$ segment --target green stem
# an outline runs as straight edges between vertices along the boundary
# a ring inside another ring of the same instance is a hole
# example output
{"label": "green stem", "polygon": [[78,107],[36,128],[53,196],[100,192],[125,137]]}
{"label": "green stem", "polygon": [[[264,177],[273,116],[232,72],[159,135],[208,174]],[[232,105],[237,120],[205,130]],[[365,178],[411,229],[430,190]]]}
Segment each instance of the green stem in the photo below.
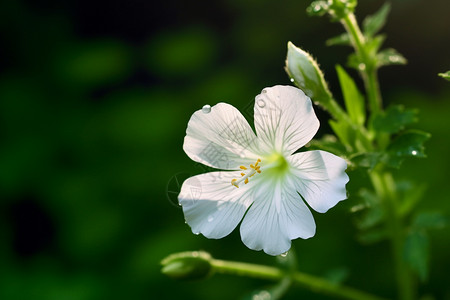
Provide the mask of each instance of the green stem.
{"label": "green stem", "polygon": [[405,238],[403,226],[399,212],[396,193],[395,184],[391,174],[387,172],[373,171],[370,175],[373,185],[377,194],[384,205],[387,215],[387,227],[392,247],[392,251],[396,272],[396,278],[398,289],[399,299],[404,300],[409,300],[414,299],[414,295],[412,278],[407,265],[403,257],[403,253]]}
{"label": "green stem", "polygon": [[274,267],[245,263],[212,259],[211,264],[214,270],[219,273],[250,277],[275,281],[282,280],[287,277],[290,277],[294,283],[307,288],[315,292],[339,297],[343,299],[360,300],[383,300],[383,298],[378,297],[352,288],[336,284],[331,283],[323,279],[299,272],[288,272]]}
{"label": "green stem", "polygon": [[359,27],[354,14],[352,13],[342,18],[341,22],[348,33],[353,46],[357,54],[363,62],[359,68],[367,93],[370,108],[373,113],[378,113],[382,108],[382,100],[380,90],[378,85],[377,70],[375,64],[375,60],[371,58],[367,51],[366,40]]}

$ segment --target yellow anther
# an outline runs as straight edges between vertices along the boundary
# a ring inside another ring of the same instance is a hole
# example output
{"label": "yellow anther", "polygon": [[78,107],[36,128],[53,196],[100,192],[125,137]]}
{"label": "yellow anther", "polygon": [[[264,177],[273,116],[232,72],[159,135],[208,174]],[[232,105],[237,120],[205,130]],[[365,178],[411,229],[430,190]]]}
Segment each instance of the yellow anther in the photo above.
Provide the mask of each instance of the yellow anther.
{"label": "yellow anther", "polygon": [[[257,173],[261,173],[260,166],[258,165],[261,161],[261,159],[258,159],[254,165],[252,164],[249,165],[251,169],[251,170],[248,171],[247,174],[243,172],[240,173],[241,177],[240,179],[236,179],[236,178],[231,180],[231,184],[236,187],[238,188],[240,183],[243,182],[246,184],[249,182],[249,178],[254,176]],[[243,166],[240,166],[240,169],[243,170],[247,170],[247,167]]]}
{"label": "yellow anther", "polygon": [[232,179],[231,182],[232,185],[238,188],[239,188],[238,184],[236,183],[237,179]]}

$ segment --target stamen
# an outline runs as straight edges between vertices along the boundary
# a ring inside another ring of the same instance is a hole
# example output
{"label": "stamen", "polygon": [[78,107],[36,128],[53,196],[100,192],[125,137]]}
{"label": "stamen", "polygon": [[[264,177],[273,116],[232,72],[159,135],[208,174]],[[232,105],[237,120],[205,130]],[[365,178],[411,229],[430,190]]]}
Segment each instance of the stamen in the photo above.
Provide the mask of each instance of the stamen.
{"label": "stamen", "polygon": [[[256,173],[261,173],[260,166],[258,165],[261,161],[261,159],[258,159],[254,165],[252,164],[248,165],[250,166],[250,169],[248,173],[246,175],[244,172],[240,173],[241,177],[238,181],[238,179],[233,179],[231,180],[231,184],[236,187],[239,188],[239,184],[243,181],[245,185],[246,184],[249,182],[249,178],[253,177]],[[248,168],[244,166],[240,166],[240,169],[245,170],[249,169]]]}

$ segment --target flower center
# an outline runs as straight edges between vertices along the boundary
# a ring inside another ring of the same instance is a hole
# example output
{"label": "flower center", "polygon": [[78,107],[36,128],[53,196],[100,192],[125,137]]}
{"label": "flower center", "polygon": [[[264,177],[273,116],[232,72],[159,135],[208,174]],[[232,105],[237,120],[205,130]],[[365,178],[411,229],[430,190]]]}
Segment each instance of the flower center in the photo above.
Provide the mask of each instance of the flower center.
{"label": "flower center", "polygon": [[289,165],[284,156],[280,154],[276,153],[274,154],[273,154],[267,158],[268,162],[267,163],[271,166],[271,170],[276,172],[281,173],[285,171],[289,168]]}
{"label": "flower center", "polygon": [[[240,166],[240,169],[244,171],[241,174],[241,178],[237,179],[233,179],[231,180],[231,184],[237,188],[239,188],[239,185],[243,180],[245,185],[246,184],[249,182],[249,178],[253,176],[257,173],[261,173],[260,166],[257,165],[262,161],[259,158],[254,165],[252,164],[250,164],[249,168],[248,168],[244,166]],[[247,171],[247,173],[244,172]]]}

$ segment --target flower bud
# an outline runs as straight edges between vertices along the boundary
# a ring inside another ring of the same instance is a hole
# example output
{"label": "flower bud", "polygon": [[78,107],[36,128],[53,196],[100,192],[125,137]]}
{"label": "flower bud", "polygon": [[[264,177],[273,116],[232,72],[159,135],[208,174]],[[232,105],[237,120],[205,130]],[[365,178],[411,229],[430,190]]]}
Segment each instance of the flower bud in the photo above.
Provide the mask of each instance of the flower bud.
{"label": "flower bud", "polygon": [[309,97],[315,102],[323,105],[326,107],[332,96],[325,81],[324,76],[317,63],[311,55],[296,46],[292,43],[288,41],[288,50],[285,69],[294,84],[295,83]]}
{"label": "flower bud", "polygon": [[343,18],[347,15],[353,13],[357,4],[357,0],[328,0],[329,8],[329,13],[332,17],[335,20],[339,20]]}
{"label": "flower bud", "polygon": [[162,267],[163,265],[161,272],[166,275],[172,278],[177,279],[202,279],[208,277],[212,272],[212,267],[210,261],[212,258],[208,253],[201,251],[196,251],[192,252],[183,252],[170,255],[161,261]]}

